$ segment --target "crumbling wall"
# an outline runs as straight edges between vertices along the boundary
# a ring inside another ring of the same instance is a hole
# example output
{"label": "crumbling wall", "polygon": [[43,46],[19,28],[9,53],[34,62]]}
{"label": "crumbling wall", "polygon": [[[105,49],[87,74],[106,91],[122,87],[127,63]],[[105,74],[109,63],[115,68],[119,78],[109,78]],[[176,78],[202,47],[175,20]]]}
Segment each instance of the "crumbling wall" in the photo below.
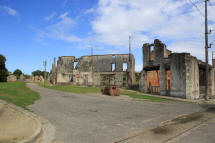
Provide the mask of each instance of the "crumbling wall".
{"label": "crumbling wall", "polygon": [[211,81],[210,91],[210,95],[211,97],[215,97],[215,68],[213,64],[213,67],[210,71],[210,77],[209,77]]}
{"label": "crumbling wall", "polygon": [[56,84],[57,80],[57,68],[56,63],[56,59],[54,56],[54,63],[52,64],[52,68],[48,78],[48,82],[49,81],[51,82],[49,83]]}
{"label": "crumbling wall", "polygon": [[[140,91],[144,92],[148,92],[147,86],[151,85],[152,86],[158,86],[159,81],[160,95],[167,95],[190,99],[199,99],[205,92],[205,63],[192,56],[188,53],[173,53],[166,49],[166,45],[159,40],[155,39],[153,44],[149,44],[147,43],[143,45],[143,69],[140,74],[139,87]],[[214,67],[209,66],[210,71],[209,74],[209,93],[211,96],[215,95],[215,72]],[[154,46],[154,50],[150,51],[152,46]],[[154,71],[160,71],[157,73]]]}
{"label": "crumbling wall", "polygon": [[156,62],[161,62],[164,58],[165,51],[166,47],[167,46],[160,41],[161,40],[155,39],[154,42],[154,52],[155,50],[154,54],[155,54],[154,58]]}
{"label": "crumbling wall", "polygon": [[140,76],[138,77],[140,77],[139,82],[139,89],[141,92],[145,92],[146,94],[147,90],[147,71],[143,70],[140,72]]}
{"label": "crumbling wall", "polygon": [[174,53],[170,55],[171,61],[170,67],[171,73],[171,90],[170,92],[171,96],[175,96],[183,98],[186,98],[186,72],[185,59],[186,53],[180,53],[182,54],[176,53]]}
{"label": "crumbling wall", "polygon": [[186,54],[185,60],[186,64],[185,62],[186,70],[186,98],[189,99],[199,99],[200,94],[199,79],[199,68],[197,59],[194,57],[190,56],[190,54]]}
{"label": "crumbling wall", "polygon": [[[93,85],[97,86],[109,84],[114,85],[121,86],[128,85],[126,86],[132,85],[136,83],[135,72],[135,63],[134,56],[131,54],[129,58],[129,54],[115,54],[113,55],[102,55],[84,56],[77,59],[73,56],[69,57],[60,57],[58,61],[56,74],[57,76],[57,83],[69,83],[77,85]],[[127,70],[123,71],[123,63],[127,63]],[[74,62],[78,62],[75,68],[73,68],[74,66]],[[115,65],[115,69],[111,69],[113,64]]]}
{"label": "crumbling wall", "polygon": [[72,81],[73,79],[72,80],[73,76],[73,72],[74,66],[75,57],[71,56],[66,56],[64,57],[60,57],[57,64],[57,83],[68,83]]}
{"label": "crumbling wall", "polygon": [[151,58],[150,59],[151,54],[150,51],[151,53],[150,48],[151,47],[149,43],[145,43],[147,44],[144,44],[142,48],[143,54],[143,67],[144,67],[148,66]]}
{"label": "crumbling wall", "polygon": [[10,73],[8,77],[7,78],[8,83],[9,82],[13,82],[17,81],[17,77],[15,75],[11,74]]}

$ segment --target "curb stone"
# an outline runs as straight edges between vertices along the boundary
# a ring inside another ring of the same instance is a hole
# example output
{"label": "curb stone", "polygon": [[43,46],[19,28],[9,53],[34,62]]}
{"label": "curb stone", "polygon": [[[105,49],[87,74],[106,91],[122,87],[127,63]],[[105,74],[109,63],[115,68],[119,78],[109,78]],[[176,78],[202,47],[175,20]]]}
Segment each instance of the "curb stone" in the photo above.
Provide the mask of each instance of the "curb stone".
{"label": "curb stone", "polygon": [[[7,102],[3,100],[0,100],[1,103],[10,107],[21,113],[26,115],[37,122],[37,128],[35,132],[28,138],[18,142],[19,143],[32,143],[34,142],[41,136],[42,132],[42,122],[46,119],[43,119],[37,115],[23,109],[22,108]],[[50,125],[51,125],[48,121],[47,119],[46,122],[47,123]]]}

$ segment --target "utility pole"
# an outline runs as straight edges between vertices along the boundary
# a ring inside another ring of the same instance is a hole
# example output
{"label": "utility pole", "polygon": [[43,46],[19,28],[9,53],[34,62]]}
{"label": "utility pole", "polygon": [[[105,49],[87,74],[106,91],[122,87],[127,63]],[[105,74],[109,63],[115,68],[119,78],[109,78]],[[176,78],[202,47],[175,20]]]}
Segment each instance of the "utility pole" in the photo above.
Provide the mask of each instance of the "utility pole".
{"label": "utility pole", "polygon": [[94,64],[93,57],[93,47],[91,47],[91,60],[92,66],[91,64],[92,76],[92,85],[94,85],[94,67],[93,69]]}
{"label": "utility pole", "polygon": [[129,63],[127,67],[129,68],[128,71],[128,86],[131,86],[132,84],[132,76],[131,78],[132,74],[131,71],[132,73],[132,67],[131,54],[131,37],[129,34]]}
{"label": "utility pole", "polygon": [[131,60],[131,36],[129,36],[129,63]]}
{"label": "utility pole", "polygon": [[212,67],[215,67],[215,62],[214,64],[215,57],[214,59],[215,53],[214,55],[215,51],[212,51]]}
{"label": "utility pole", "polygon": [[208,89],[209,91],[208,84],[208,80],[209,82],[208,77],[209,72],[208,63],[208,33],[209,35],[208,30],[208,26],[207,11],[207,4],[209,0],[205,0],[205,61],[206,65],[205,70],[206,79],[205,92],[205,100],[208,100],[208,93],[209,95]]}
{"label": "utility pole", "polygon": [[43,61],[44,69],[44,86],[45,88],[46,78],[46,71],[47,61]]}

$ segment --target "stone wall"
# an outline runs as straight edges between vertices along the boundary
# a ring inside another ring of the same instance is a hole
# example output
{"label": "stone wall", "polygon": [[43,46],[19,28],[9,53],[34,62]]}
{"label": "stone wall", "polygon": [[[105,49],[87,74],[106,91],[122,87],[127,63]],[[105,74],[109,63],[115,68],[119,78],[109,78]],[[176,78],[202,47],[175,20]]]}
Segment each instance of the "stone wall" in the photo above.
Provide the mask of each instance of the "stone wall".
{"label": "stone wall", "polygon": [[186,69],[186,98],[189,99],[199,99],[200,94],[199,79],[199,69],[198,62],[196,58],[191,56],[187,54],[185,58],[186,65],[185,63]]}
{"label": "stone wall", "polygon": [[57,83],[65,83],[70,82],[72,81],[73,73],[75,58],[74,56],[62,56],[64,57],[60,57],[58,60],[57,65],[57,74],[56,72],[57,79]]}
{"label": "stone wall", "polygon": [[7,77],[7,81],[9,82],[13,82],[17,81],[17,77],[15,75],[11,74]]}
{"label": "stone wall", "polygon": [[[93,85],[98,86],[110,84],[112,85],[123,86],[130,86],[136,84],[135,71],[135,60],[133,55],[131,53],[130,58],[132,60],[129,60],[129,54],[117,54],[111,55],[113,54],[109,55],[99,55],[87,56],[83,56],[77,59],[73,56],[69,57],[60,57],[57,64],[57,69],[56,73],[57,77],[57,84],[64,83],[69,83],[77,85]],[[127,70],[123,70],[123,64],[127,65]],[[76,67],[73,66],[76,61],[77,63]]]}
{"label": "stone wall", "polygon": [[176,53],[174,53],[170,55],[171,61],[170,67],[171,73],[171,89],[170,94],[171,96],[175,96],[179,97],[186,98],[186,71],[185,58],[186,54],[184,53],[180,54]]}

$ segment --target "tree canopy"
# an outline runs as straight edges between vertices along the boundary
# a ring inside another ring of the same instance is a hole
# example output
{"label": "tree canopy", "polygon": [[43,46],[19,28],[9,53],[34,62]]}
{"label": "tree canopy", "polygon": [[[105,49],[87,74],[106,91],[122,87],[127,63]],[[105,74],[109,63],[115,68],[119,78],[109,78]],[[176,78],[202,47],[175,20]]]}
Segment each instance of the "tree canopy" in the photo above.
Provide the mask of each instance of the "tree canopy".
{"label": "tree canopy", "polygon": [[0,54],[0,82],[6,82],[7,80],[7,79],[8,74],[9,76],[8,71],[5,65],[6,60],[5,56],[4,56]]}
{"label": "tree canopy", "polygon": [[22,71],[20,69],[16,69],[13,73],[17,78],[18,79],[19,79],[21,74],[22,74]]}
{"label": "tree canopy", "polygon": [[[43,76],[44,79],[44,77],[45,71],[36,70],[32,72],[32,75],[35,76]],[[49,72],[46,72],[46,78],[48,76]]]}

